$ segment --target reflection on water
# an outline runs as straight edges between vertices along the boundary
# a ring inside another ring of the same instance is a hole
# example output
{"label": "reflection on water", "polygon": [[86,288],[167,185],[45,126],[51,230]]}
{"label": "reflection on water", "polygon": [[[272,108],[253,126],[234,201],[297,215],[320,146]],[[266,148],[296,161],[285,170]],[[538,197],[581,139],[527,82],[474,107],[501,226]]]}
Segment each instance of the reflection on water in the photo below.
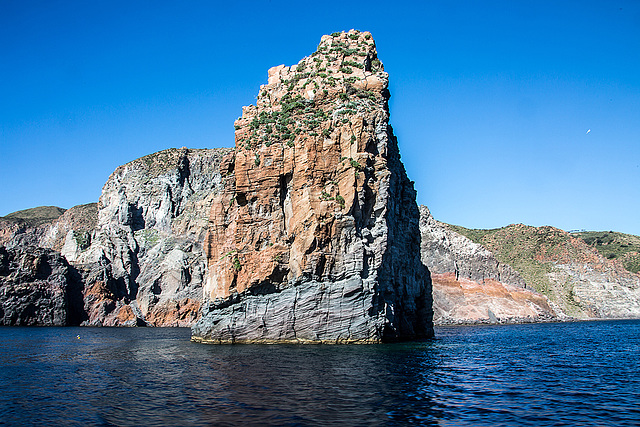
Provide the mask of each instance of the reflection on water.
{"label": "reflection on water", "polygon": [[444,425],[638,425],[640,421],[640,321],[481,327],[450,327],[437,329],[437,339],[424,343],[352,346],[322,346],[262,345],[208,346],[189,342],[189,329],[33,328],[0,328],[0,386],[0,423],[17,424],[126,425],[227,425],[248,423],[274,425],[401,425],[410,423]]}

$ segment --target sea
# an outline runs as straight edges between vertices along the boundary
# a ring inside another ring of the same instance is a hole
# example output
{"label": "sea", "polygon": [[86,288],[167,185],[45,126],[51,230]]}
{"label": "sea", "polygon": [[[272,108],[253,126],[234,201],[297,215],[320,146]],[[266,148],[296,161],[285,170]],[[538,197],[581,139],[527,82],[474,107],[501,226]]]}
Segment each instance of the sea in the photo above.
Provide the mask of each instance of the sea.
{"label": "sea", "polygon": [[0,425],[144,426],[307,425],[389,426],[404,425],[480,426],[640,426],[640,320],[609,321],[485,326],[436,327],[436,338],[424,342],[372,345],[204,345],[190,342],[189,328],[142,328],[0,327]]}

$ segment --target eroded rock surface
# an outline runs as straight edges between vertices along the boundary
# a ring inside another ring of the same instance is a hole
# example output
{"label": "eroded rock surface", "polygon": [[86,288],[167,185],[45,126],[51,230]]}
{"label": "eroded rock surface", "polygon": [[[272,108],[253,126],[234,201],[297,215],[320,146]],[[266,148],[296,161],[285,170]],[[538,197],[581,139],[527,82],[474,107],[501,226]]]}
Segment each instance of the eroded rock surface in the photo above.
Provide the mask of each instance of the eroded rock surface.
{"label": "eroded rock surface", "polygon": [[545,296],[526,288],[525,280],[510,265],[499,262],[489,250],[452,230],[446,225],[434,219],[426,206],[420,206],[421,259],[432,273],[434,324],[510,323],[532,322],[556,319],[558,315]]}
{"label": "eroded rock surface", "polygon": [[204,342],[373,342],[426,337],[432,335],[430,275],[419,259],[419,216],[412,182],[408,180],[400,158],[397,143],[389,123],[387,78],[370,33],[353,31],[322,37],[318,50],[295,65],[270,68],[268,84],[261,87],[256,105],[244,107],[242,117],[236,121],[236,152],[225,160],[234,173],[226,178],[225,190],[213,199],[207,243],[208,274],[202,318],[193,327],[193,340]]}
{"label": "eroded rock surface", "polygon": [[620,261],[606,259],[594,248],[567,232],[550,226],[534,227],[521,224],[514,224],[499,229],[487,230],[472,230],[461,227],[455,227],[456,231],[465,234],[492,252],[501,263],[510,265],[522,276],[528,288],[545,295],[557,313],[579,319],[608,318],[640,318],[640,275],[626,270]]}
{"label": "eroded rock surface", "polygon": [[8,249],[0,245],[0,325],[11,326],[61,326],[80,323],[81,310],[75,309],[82,306],[81,286],[78,275],[62,256],[52,250],[33,247],[25,247]]}
{"label": "eroded rock surface", "polygon": [[75,261],[85,272],[85,308],[88,318],[84,324],[109,326],[123,325],[190,326],[198,316],[202,297],[206,266],[203,244],[208,229],[208,216],[213,198],[224,189],[223,177],[228,171],[220,172],[221,161],[232,149],[202,149],[194,150],[182,148],[165,150],[133,161],[116,169],[105,185],[100,199],[97,225],[90,246],[75,257]]}
{"label": "eroded rock surface", "polygon": [[89,246],[97,221],[97,203],[88,204],[75,206],[67,210],[55,207],[43,207],[17,212],[6,217],[0,218],[0,244],[8,248],[33,247],[52,249],[63,254],[70,262],[74,261],[78,254]]}

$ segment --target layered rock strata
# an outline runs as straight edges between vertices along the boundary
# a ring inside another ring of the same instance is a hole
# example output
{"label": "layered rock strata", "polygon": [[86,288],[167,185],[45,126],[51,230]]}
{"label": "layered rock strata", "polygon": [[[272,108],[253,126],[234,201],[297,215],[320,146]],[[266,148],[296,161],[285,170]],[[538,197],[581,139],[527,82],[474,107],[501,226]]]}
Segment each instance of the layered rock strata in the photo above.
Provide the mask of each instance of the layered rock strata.
{"label": "layered rock strata", "polygon": [[234,174],[228,176],[225,191],[216,196],[212,204],[209,233],[206,242],[208,273],[202,317],[193,327],[193,341],[212,343],[241,342],[376,342],[419,338],[432,336],[430,274],[419,259],[419,216],[412,182],[407,178],[389,121],[387,78],[370,33],[353,31],[323,36],[316,52],[290,68],[283,65],[269,69],[269,81],[259,91],[256,105],[245,107],[235,126],[236,152],[225,160]]}
{"label": "layered rock strata", "polygon": [[553,306],[556,312],[579,319],[610,318],[640,318],[640,275],[626,270],[620,261],[607,259],[583,241],[562,230],[550,226],[534,227],[519,224],[513,224],[499,229],[489,230],[472,230],[459,227],[454,227],[457,231],[468,236],[491,251],[501,263],[511,265],[524,279],[528,289],[534,290],[545,295]]}
{"label": "layered rock strata", "polygon": [[421,258],[431,272],[433,284],[434,324],[514,323],[558,320],[558,315],[544,295],[526,288],[526,283],[519,273],[507,264],[500,263],[489,250],[452,230],[446,225],[434,219],[426,206],[420,206]]}

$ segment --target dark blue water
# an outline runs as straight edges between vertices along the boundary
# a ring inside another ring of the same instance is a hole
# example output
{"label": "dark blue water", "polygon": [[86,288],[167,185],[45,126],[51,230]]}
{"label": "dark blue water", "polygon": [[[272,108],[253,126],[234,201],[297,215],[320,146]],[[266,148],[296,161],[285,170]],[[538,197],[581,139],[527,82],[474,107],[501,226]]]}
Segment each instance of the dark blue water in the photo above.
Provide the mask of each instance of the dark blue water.
{"label": "dark blue water", "polygon": [[640,320],[562,324],[436,328],[437,339],[426,343],[350,346],[315,346],[269,345],[206,346],[189,342],[189,329],[33,328],[0,328],[0,424],[21,425],[381,425],[425,424],[430,425],[640,425]]}

